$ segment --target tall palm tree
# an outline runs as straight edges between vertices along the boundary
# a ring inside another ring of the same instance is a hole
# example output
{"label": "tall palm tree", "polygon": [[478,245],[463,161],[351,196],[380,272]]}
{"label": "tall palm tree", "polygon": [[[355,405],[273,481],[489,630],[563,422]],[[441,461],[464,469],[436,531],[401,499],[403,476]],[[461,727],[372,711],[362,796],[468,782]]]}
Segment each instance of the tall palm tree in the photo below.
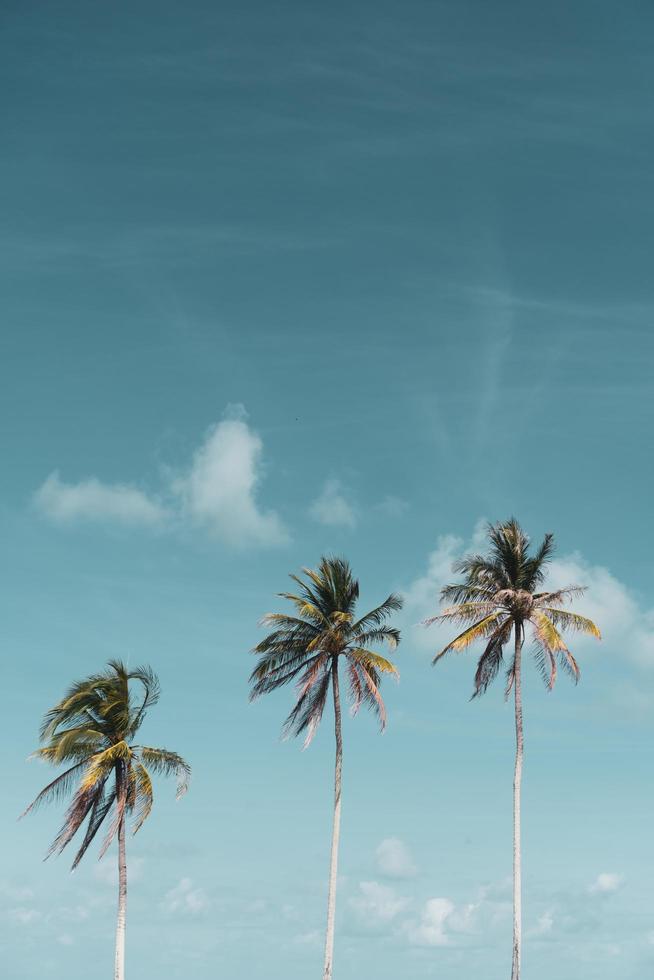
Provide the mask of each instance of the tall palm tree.
{"label": "tall palm tree", "polygon": [[519,980],[521,964],[521,833],[520,802],[524,744],[521,682],[522,650],[528,624],[532,635],[536,663],[548,688],[552,690],[557,674],[557,660],[576,683],[580,673],[577,663],[558,630],[578,631],[600,638],[600,631],[591,620],[563,608],[565,604],[586,590],[582,587],[574,585],[552,591],[538,591],[544,581],[546,568],[554,549],[553,535],[547,534],[535,553],[530,553],[529,539],[514,518],[505,522],[488,525],[489,554],[466,556],[454,564],[453,570],[463,575],[463,582],[446,586],[441,592],[441,600],[453,604],[425,622],[458,623],[467,627],[435,656],[434,663],[450,651],[461,651],[477,640],[484,640],[485,646],[475,673],[473,698],[484,693],[502,668],[504,649],[513,634],[513,656],[507,671],[506,697],[514,691],[516,746],[513,792],[513,917],[512,980]]}
{"label": "tall palm tree", "polygon": [[393,593],[379,606],[357,619],[354,614],[359,594],[359,583],[353,577],[349,563],[342,558],[322,557],[317,570],[303,569],[304,577],[290,576],[298,587],[298,594],[279,593],[294,605],[296,615],[270,613],[263,617],[262,624],[275,627],[255,648],[260,660],[250,676],[252,700],[295,680],[297,684],[297,700],[284,725],[284,735],[305,735],[305,748],[310,743],[320,722],[331,687],[334,709],[336,750],[334,806],[323,980],[332,980],[336,887],[341,807],[342,740],[339,664],[342,660],[348,681],[352,715],[364,704],[375,711],[383,731],[386,721],[386,712],[379,688],[382,674],[398,675],[396,668],[389,660],[368,648],[384,641],[394,650],[400,639],[399,630],[386,624],[389,615],[402,607],[402,599]]}
{"label": "tall palm tree", "polygon": [[[112,660],[105,671],[73,684],[60,702],[45,715],[40,734],[43,745],[33,755],[52,764],[74,763],[42,790],[22,816],[44,804],[73,795],[65,815],[64,822],[47,855],[61,853],[87,819],[86,829],[72,866],[76,868],[103,824],[107,831],[98,856],[103,856],[116,835],[118,842],[119,894],[115,952],[115,980],[124,980],[127,873],[125,841],[127,815],[133,816],[133,833],[137,832],[149,815],[153,804],[153,790],[150,772],[177,776],[177,798],[187,790],[191,767],[178,755],[171,751],[132,744],[149,708],[158,702],[160,691],[157,677],[149,667],[139,667],[131,671],[120,661]],[[133,680],[142,689],[136,699],[129,686]]]}

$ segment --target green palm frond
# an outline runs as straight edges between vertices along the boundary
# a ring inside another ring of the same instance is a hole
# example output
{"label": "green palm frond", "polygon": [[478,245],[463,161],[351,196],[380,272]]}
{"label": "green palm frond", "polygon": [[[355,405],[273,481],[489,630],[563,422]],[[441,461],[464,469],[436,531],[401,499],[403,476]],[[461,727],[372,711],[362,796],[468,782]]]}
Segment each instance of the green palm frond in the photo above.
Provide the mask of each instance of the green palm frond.
{"label": "green palm frond", "polygon": [[101,826],[109,824],[99,855],[105,852],[126,814],[132,812],[135,817],[135,830],[141,826],[152,806],[152,791],[145,763],[155,772],[178,777],[178,796],[187,789],[190,767],[180,756],[167,750],[140,748],[138,759],[131,743],[149,708],[157,703],[160,693],[159,683],[155,673],[146,665],[130,670],[119,660],[111,660],[104,671],[90,676],[72,685],[63,697],[45,716],[41,731],[42,746],[36,751],[35,756],[56,765],[67,759],[75,763],[44,788],[25,813],[43,804],[73,794],[62,825],[47,854],[61,853],[88,819],[82,843],[75,857],[74,866],[79,863]]}
{"label": "green palm frond", "polygon": [[21,819],[29,813],[37,809],[43,804],[57,801],[68,796],[86,764],[86,760],[75,764],[63,773],[58,776],[42,790],[28,807],[24,810],[19,819]]}
{"label": "green palm frond", "polygon": [[[400,631],[386,623],[390,615],[402,607],[402,597],[392,593],[378,606],[359,618],[355,618],[356,603],[359,595],[359,584],[353,577],[349,563],[342,558],[322,557],[316,570],[304,568],[301,575],[290,576],[298,587],[296,593],[281,593],[294,607],[294,615],[267,613],[260,622],[274,629],[253,649],[259,660],[250,675],[250,701],[294,681],[298,683],[296,701],[283,727],[284,736],[308,733],[305,745],[311,740],[324,711],[332,668],[337,670],[339,657],[356,659],[366,653],[370,669],[391,663],[370,648],[384,642],[393,650],[400,642]],[[364,702],[378,711],[377,699],[364,677],[350,671],[350,695],[356,708]],[[365,666],[362,660],[358,667],[363,670]],[[375,691],[378,686],[373,677]]]}
{"label": "green palm frond", "polygon": [[[488,639],[477,667],[474,696],[484,692],[500,670],[503,648],[513,627],[514,635],[524,636],[524,622],[531,622],[534,629],[536,663],[550,688],[556,676],[556,659],[577,680],[580,670],[558,631],[569,629],[600,637],[600,631],[591,620],[560,608],[586,591],[581,586],[571,585],[558,590],[540,591],[548,565],[554,552],[554,540],[552,534],[546,534],[541,544],[532,553],[529,540],[515,518],[488,526],[489,553],[465,556],[453,564],[453,570],[462,574],[463,580],[444,587],[441,592],[441,600],[452,604],[424,622],[427,626],[434,622],[471,623],[469,627],[456,637],[434,659],[434,663],[451,649],[462,649],[478,639]],[[516,666],[512,663],[507,672],[507,697],[513,684]],[[499,621],[500,634],[494,632]]]}

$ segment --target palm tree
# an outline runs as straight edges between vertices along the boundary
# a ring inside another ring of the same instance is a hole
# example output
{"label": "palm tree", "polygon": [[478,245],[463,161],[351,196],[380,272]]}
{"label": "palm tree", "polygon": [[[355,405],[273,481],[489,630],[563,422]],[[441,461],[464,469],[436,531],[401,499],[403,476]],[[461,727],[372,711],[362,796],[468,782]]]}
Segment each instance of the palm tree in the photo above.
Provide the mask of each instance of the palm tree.
{"label": "palm tree", "polygon": [[[124,980],[124,968],[127,873],[125,845],[126,816],[133,815],[133,833],[137,832],[149,815],[153,804],[153,790],[150,772],[177,776],[177,798],[187,790],[191,767],[178,755],[170,751],[132,744],[149,708],[158,701],[160,691],[157,677],[149,667],[139,667],[131,671],[120,661],[112,660],[105,671],[73,684],[61,701],[46,713],[39,737],[44,744],[33,755],[55,765],[74,763],[43,789],[22,816],[48,802],[58,801],[74,792],[62,825],[47,854],[61,853],[87,819],[86,830],[71,867],[76,868],[102,825],[107,828],[99,857],[103,856],[116,835],[118,843],[119,894],[115,954],[115,980]],[[135,699],[130,688],[130,681],[138,682],[142,693]]]}
{"label": "palm tree", "polygon": [[478,639],[483,639],[486,645],[478,662],[474,682],[473,698],[485,693],[503,665],[503,651],[513,632],[514,644],[513,657],[507,669],[506,698],[514,690],[516,746],[513,792],[513,887],[514,893],[513,910],[512,980],[519,980],[521,960],[521,837],[520,802],[524,744],[521,681],[521,660],[526,624],[531,628],[536,663],[548,688],[552,690],[557,674],[557,660],[576,683],[580,673],[577,663],[558,630],[578,631],[600,638],[600,631],[591,620],[562,608],[565,604],[584,592],[584,588],[574,585],[552,591],[536,591],[544,581],[546,568],[554,549],[553,535],[547,534],[535,553],[530,554],[529,539],[514,518],[502,523],[490,524],[487,529],[490,546],[488,555],[469,555],[454,564],[453,570],[463,575],[463,582],[446,586],[441,592],[441,600],[452,604],[426,622],[458,623],[467,627],[434,657],[434,664],[450,650],[461,651]]}
{"label": "palm tree", "polygon": [[332,980],[335,907],[341,807],[342,740],[339,665],[341,659],[348,679],[352,715],[364,704],[376,712],[382,731],[386,723],[386,712],[379,688],[382,674],[399,675],[390,661],[368,648],[384,641],[394,650],[400,639],[399,631],[385,623],[391,613],[403,607],[401,597],[391,594],[381,605],[355,620],[355,609],[359,593],[359,584],[353,577],[349,563],[342,558],[322,557],[317,571],[303,568],[304,577],[290,576],[298,587],[298,594],[279,593],[295,606],[296,615],[270,613],[263,617],[262,624],[275,627],[273,631],[253,649],[260,658],[250,677],[252,700],[297,679],[297,700],[284,725],[284,735],[305,735],[305,747],[309,745],[320,722],[331,687],[334,709],[336,750],[334,806],[323,980]]}

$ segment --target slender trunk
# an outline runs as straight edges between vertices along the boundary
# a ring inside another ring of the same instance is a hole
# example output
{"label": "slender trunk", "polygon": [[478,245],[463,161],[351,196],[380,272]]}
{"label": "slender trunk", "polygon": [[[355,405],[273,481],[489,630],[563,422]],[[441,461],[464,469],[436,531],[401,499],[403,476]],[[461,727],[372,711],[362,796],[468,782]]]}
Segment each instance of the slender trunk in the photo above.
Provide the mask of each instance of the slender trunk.
{"label": "slender trunk", "polygon": [[338,855],[340,831],[341,800],[342,747],[341,710],[338,671],[338,660],[336,656],[333,661],[332,674],[334,704],[336,749],[334,807],[329,883],[325,953],[323,980],[331,980],[333,967],[335,912]]}
{"label": "slender trunk", "polygon": [[521,652],[524,635],[522,623],[515,623],[515,654],[514,683],[516,750],[513,789],[513,939],[511,980],[520,980],[522,933],[521,897],[521,788],[524,744],[523,735],[522,701],[521,688]]}
{"label": "slender trunk", "polygon": [[125,842],[125,818],[123,814],[118,829],[118,855],[119,877],[119,893],[115,953],[115,965],[114,980],[124,980],[125,974],[125,934],[127,887],[127,876]]}

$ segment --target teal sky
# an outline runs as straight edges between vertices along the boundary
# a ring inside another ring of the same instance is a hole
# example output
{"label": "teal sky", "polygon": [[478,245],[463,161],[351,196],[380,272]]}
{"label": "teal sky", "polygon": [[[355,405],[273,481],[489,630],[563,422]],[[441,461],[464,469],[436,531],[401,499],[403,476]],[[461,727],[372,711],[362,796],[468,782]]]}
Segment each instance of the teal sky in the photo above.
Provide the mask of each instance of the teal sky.
{"label": "teal sky", "polygon": [[158,784],[155,812],[129,849],[128,970],[138,980],[303,980],[321,970],[331,818],[333,747],[330,714],[309,750],[278,738],[292,690],[249,706],[246,687],[261,614],[279,605],[288,574],[330,552],[349,556],[369,607],[396,589],[406,594],[398,685],[386,684],[389,726],[383,737],[364,714],[347,723],[336,965],[338,980],[448,980],[509,974],[513,720],[500,686],[470,704],[474,656],[428,666],[441,636],[416,626],[435,606],[453,559],[479,539],[481,522],[516,515],[534,538],[551,529],[559,542],[552,578],[590,586],[578,609],[596,618],[605,640],[575,642],[583,681],[546,692],[533,669],[527,678],[524,803],[525,977],[643,980],[654,968],[651,746],[654,699],[654,576],[650,556],[654,343],[652,326],[654,9],[647,3],[368,2],[340,3],[4,3],[0,14],[2,356],[0,360],[3,707],[0,902],[0,951],[11,980],[78,980],[111,969],[114,924],[113,854],[69,874],[69,856],[41,863],[62,815],[53,808],[18,824],[15,817],[48,779],[47,770],[24,760],[35,747],[40,718],[70,682],[115,657],[151,664],[160,674],[164,696],[143,730],[148,742],[180,751],[195,768],[191,791],[176,804],[173,785]]}

